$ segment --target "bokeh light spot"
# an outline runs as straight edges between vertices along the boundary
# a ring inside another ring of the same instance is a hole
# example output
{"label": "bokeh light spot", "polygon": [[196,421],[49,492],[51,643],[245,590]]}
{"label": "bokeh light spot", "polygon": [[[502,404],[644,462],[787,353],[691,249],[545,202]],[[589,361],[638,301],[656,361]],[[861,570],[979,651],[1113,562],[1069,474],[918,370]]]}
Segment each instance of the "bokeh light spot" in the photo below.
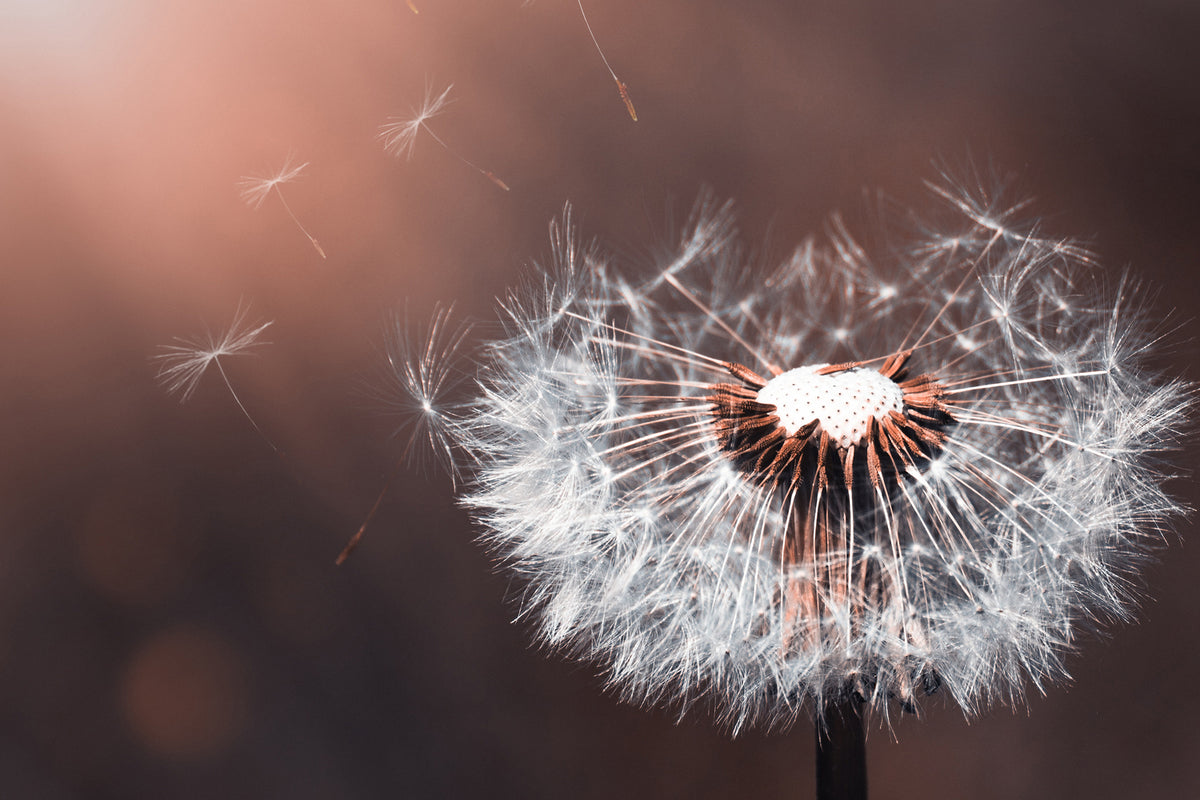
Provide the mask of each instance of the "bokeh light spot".
{"label": "bokeh light spot", "polygon": [[106,598],[129,605],[146,607],[161,603],[184,585],[197,542],[185,520],[180,518],[174,498],[149,494],[144,486],[117,485],[96,495],[75,535],[77,561],[86,581]]}
{"label": "bokeh light spot", "polygon": [[127,664],[122,685],[122,706],[127,723],[143,746],[159,755],[179,757],[205,757],[219,754],[231,745],[245,724],[248,697],[242,660],[229,643],[216,634],[182,625],[161,633],[144,643]]}

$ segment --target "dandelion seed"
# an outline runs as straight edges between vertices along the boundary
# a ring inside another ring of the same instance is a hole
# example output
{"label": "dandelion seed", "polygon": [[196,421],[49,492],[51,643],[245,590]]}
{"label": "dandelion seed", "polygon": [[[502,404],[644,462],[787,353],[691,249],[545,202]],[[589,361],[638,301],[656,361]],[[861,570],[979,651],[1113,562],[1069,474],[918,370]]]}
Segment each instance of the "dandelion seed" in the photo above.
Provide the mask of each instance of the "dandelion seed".
{"label": "dandelion seed", "polygon": [[409,9],[415,14],[419,14],[419,10],[413,2],[412,0],[406,0],[406,3]]}
{"label": "dandelion seed", "polygon": [[429,456],[449,472],[453,481],[457,476],[454,454],[454,442],[450,432],[457,409],[448,399],[464,378],[455,365],[470,330],[469,324],[452,324],[453,306],[437,308],[426,331],[416,331],[407,321],[397,318],[392,324],[386,347],[388,365],[386,387],[374,393],[401,422],[393,434],[405,441],[401,454],[368,514],[334,562],[341,565],[359,545],[366,530],[373,520],[401,467]]}
{"label": "dandelion seed", "polygon": [[169,394],[180,396],[181,402],[185,402],[191,397],[210,365],[215,365],[233,399],[252,426],[274,450],[278,450],[253,419],[235,391],[221,362],[222,357],[248,353],[252,348],[266,343],[259,341],[262,334],[274,321],[255,324],[246,322],[248,307],[239,304],[231,324],[218,339],[208,332],[202,339],[176,339],[178,344],[160,346],[161,352],[153,357],[161,363],[156,378]]}
{"label": "dandelion seed", "polygon": [[445,150],[465,165],[487,178],[506,192],[510,190],[507,184],[492,172],[478,166],[461,155],[444,142],[428,125],[428,121],[442,113],[451,100],[449,98],[452,84],[435,97],[431,86],[427,86],[424,99],[420,107],[413,110],[412,115],[407,117],[389,116],[389,121],[380,127],[378,138],[382,140],[385,152],[396,157],[411,158],[418,134],[423,130]]}
{"label": "dandelion seed", "polygon": [[631,118],[635,123],[638,119],[636,111],[629,94],[627,85],[619,78],[609,63],[598,42],[582,5],[582,0],[577,0],[583,20],[595,47],[616,85],[620,96]]}
{"label": "dandelion seed", "polygon": [[688,705],[705,698],[728,726],[787,726],[807,707],[819,718],[856,697],[885,719],[893,705],[915,711],[924,695],[943,688],[969,714],[1061,679],[1080,632],[1109,619],[1128,619],[1133,598],[1129,576],[1183,508],[1162,490],[1162,453],[1172,448],[1190,403],[1190,386],[1150,371],[1150,313],[1128,280],[1106,301],[1090,255],[1024,226],[996,199],[943,188],[951,205],[950,236],[936,229],[906,252],[869,253],[836,224],[829,245],[808,242],[770,275],[743,263],[727,210],[708,203],[684,233],[677,256],[650,275],[627,274],[601,253],[580,251],[568,221],[554,228],[555,265],[503,306],[508,335],[486,349],[474,406],[444,422],[472,476],[463,499],[485,528],[487,540],[528,580],[524,611],[538,619],[543,641],[602,663],[609,682],[631,701]]}
{"label": "dandelion seed", "polygon": [[319,242],[307,231],[293,212],[279,187],[298,178],[302,171],[308,166],[309,162],[305,162],[295,167],[291,166],[292,156],[289,155],[281,168],[274,173],[265,177],[245,176],[239,181],[240,193],[243,200],[256,211],[272,191],[276,193],[288,214],[299,229],[308,239],[316,251],[324,260],[328,257]]}

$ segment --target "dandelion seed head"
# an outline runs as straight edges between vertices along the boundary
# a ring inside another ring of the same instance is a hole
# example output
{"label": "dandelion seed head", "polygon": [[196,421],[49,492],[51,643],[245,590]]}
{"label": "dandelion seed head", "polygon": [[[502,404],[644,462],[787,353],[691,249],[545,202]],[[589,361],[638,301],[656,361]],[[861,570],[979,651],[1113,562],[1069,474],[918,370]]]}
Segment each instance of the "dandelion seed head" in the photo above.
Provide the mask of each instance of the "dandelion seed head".
{"label": "dandelion seed head", "polygon": [[729,208],[704,200],[673,251],[652,270],[627,269],[595,248],[580,249],[568,215],[553,230],[553,263],[502,304],[506,335],[485,349],[474,399],[447,430],[471,475],[462,499],[484,527],[486,539],[524,580],[522,616],[538,620],[543,641],[600,663],[610,684],[630,701],[687,706],[704,699],[734,731],[751,724],[786,726],[807,708],[856,692],[883,716],[941,689],[970,714],[1062,680],[1081,633],[1131,614],[1134,572],[1183,508],[1162,490],[1163,453],[1172,448],[1190,404],[1190,386],[1154,373],[1145,362],[1156,340],[1141,296],[1130,281],[1106,301],[1094,260],[1075,245],[1046,237],[1016,217],[1023,204],[939,185],[953,214],[905,250],[868,251],[836,219],[829,243],[808,242],[778,268],[763,275],[741,257]]}

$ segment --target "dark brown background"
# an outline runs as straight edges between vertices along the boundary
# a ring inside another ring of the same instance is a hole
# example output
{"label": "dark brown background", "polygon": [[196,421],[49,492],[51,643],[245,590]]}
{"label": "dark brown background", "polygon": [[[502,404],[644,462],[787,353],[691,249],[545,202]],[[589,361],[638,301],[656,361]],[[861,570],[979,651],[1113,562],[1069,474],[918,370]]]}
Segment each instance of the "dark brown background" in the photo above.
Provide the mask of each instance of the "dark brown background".
{"label": "dark brown background", "polygon": [[[1186,2],[795,2],[688,0],[589,2],[593,26],[642,115],[630,122],[570,0],[417,0],[418,16],[398,0],[175,3],[8,0],[0,12],[0,796],[48,798],[374,797],[807,797],[812,792],[812,731],[730,738],[698,713],[677,726],[670,713],[625,707],[603,692],[593,669],[538,652],[513,616],[512,587],[479,546],[442,477],[412,477],[389,494],[362,548],[343,569],[331,561],[374,501],[398,448],[361,386],[379,365],[384,319],[403,307],[422,317],[441,299],[484,318],[529,258],[546,254],[546,222],[571,200],[586,230],[638,258],[650,252],[704,186],[738,201],[746,240],[778,257],[838,209],[860,217],[865,192],[881,190],[919,208],[934,203],[921,188],[936,158],[1017,173],[1051,233],[1084,236],[1110,267],[1132,265],[1162,289],[1158,308],[1178,323],[1173,369],[1193,375],[1200,258],[1200,5]],[[1200,642],[1195,615],[1200,564],[1187,524],[1151,569],[1141,623],[1083,643],[1071,685],[970,722],[942,703],[869,737],[875,797],[1180,797],[1200,795]],[[280,458],[255,434],[213,374],[183,407],[156,386],[148,356],[173,337],[224,326],[241,298],[273,325],[258,356],[225,362],[245,403],[286,457]],[[419,100],[426,81],[455,84],[456,103],[434,125],[442,138],[513,186],[506,195],[422,136],[410,163],[383,155],[376,126]],[[272,197],[255,213],[237,198],[237,178],[277,167],[290,150],[312,165],[285,193],[330,257],[321,262]]]}

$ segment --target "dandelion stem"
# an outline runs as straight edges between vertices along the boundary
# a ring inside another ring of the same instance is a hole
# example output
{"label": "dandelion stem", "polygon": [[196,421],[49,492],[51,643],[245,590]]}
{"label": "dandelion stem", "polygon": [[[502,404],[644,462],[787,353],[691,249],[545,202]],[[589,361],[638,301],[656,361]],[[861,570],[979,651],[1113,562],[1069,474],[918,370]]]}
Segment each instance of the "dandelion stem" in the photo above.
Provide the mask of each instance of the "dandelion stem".
{"label": "dandelion stem", "polygon": [[818,800],[867,800],[867,788],[865,730],[860,701],[853,697],[842,697],[830,701],[826,704],[822,718],[816,725],[816,775]]}

